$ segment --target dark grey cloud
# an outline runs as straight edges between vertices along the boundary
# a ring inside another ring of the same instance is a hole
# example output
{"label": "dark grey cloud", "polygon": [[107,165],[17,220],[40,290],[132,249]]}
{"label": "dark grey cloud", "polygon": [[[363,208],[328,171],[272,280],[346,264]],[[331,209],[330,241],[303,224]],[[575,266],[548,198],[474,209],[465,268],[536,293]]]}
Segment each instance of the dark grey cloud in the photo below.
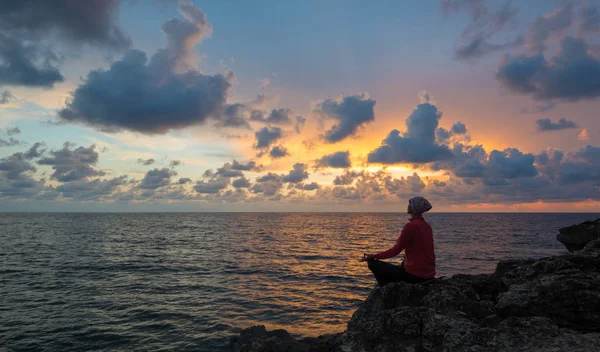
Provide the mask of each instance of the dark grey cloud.
{"label": "dark grey cloud", "polygon": [[178,166],[182,165],[182,162],[179,160],[171,160],[169,164],[169,167],[173,168]]}
{"label": "dark grey cloud", "polygon": [[0,84],[51,88],[56,83],[64,81],[64,77],[59,71],[57,66],[60,61],[58,56],[50,50],[42,47],[36,43],[30,43],[26,42],[21,38],[0,33]]}
{"label": "dark grey cloud", "polygon": [[539,105],[533,108],[534,109],[529,109],[525,108],[521,109],[521,113],[525,114],[530,113],[541,113],[549,111],[553,109],[558,105],[554,102],[550,102],[550,103]]}
{"label": "dark grey cloud", "polygon": [[351,167],[350,152],[348,151],[339,151],[322,157],[316,160],[315,167],[320,168],[347,168]]}
{"label": "dark grey cloud", "polygon": [[16,135],[21,133],[21,130],[17,127],[8,127],[3,130],[5,131],[0,131],[1,132],[5,133],[6,135],[11,136]]}
{"label": "dark grey cloud", "polygon": [[225,106],[221,119],[217,122],[217,126],[223,127],[246,128],[251,128],[246,118],[248,107],[243,104],[237,103]]}
{"label": "dark grey cloud", "polygon": [[46,44],[45,39],[54,38],[71,43],[90,44],[119,49],[129,46],[132,42],[121,30],[116,23],[120,1],[116,0],[77,1],[65,0],[48,1],[42,0],[12,1],[4,0],[0,2],[0,56],[0,84],[49,87],[65,79],[58,69],[59,55],[54,50],[57,43]]}
{"label": "dark grey cloud", "polygon": [[0,94],[0,104],[5,104],[7,103],[14,98],[14,96],[11,91],[7,90],[6,90]]}
{"label": "dark grey cloud", "polygon": [[467,132],[466,125],[460,122],[456,122],[456,123],[452,125],[451,129],[452,133],[457,134],[466,134]]}
{"label": "dark grey cloud", "polygon": [[263,127],[263,128],[255,132],[256,143],[254,147],[257,149],[269,148],[275,142],[283,137],[283,132],[281,128],[277,127]]}
{"label": "dark grey cloud", "polygon": [[230,78],[220,74],[210,76],[194,71],[189,71],[183,74],[152,72],[145,53],[133,49],[127,53],[123,59],[112,64],[107,71],[98,70],[90,72],[86,81],[73,92],[72,98],[67,107],[59,112],[59,116],[66,121],[83,123],[109,131],[116,131],[126,129],[146,133],[165,133],[171,129],[178,129],[202,123],[212,117],[218,116],[224,105],[231,83]]}
{"label": "dark grey cloud", "polygon": [[66,142],[61,150],[54,150],[49,152],[50,156],[45,157],[38,160],[38,164],[51,166],[54,171],[50,178],[63,182],[67,182],[79,180],[95,176],[103,176],[105,172],[95,169],[94,167],[98,160],[98,153],[95,149],[95,145],[86,148],[82,146],[75,149],[71,149],[71,144]]}
{"label": "dark grey cloud", "polygon": [[375,119],[374,108],[376,101],[369,98],[367,94],[359,94],[342,97],[337,99],[328,99],[317,104],[314,112],[320,116],[324,120],[330,119],[337,121],[334,125],[321,136],[326,142],[331,143],[338,142],[357,133],[359,128]]}
{"label": "dark grey cloud", "polygon": [[138,158],[137,161],[137,163],[143,165],[147,165],[145,166],[151,165],[155,163],[155,159],[151,158],[147,159]]}
{"label": "dark grey cloud", "polygon": [[144,51],[131,50],[120,60],[113,63],[108,70],[96,70],[89,73],[86,80],[72,93],[72,97],[65,109],[59,111],[59,116],[66,121],[83,123],[108,131],[115,131],[126,129],[146,133],[165,133],[171,129],[178,129],[203,123],[210,119],[219,121],[226,104],[226,100],[234,75],[230,70],[226,74],[204,75],[195,68],[196,56],[194,46],[213,31],[202,10],[190,4],[183,3],[179,7],[179,11],[186,20],[172,19],[163,24],[162,29],[166,37],[166,46],[155,53],[149,61]]}
{"label": "dark grey cloud", "polygon": [[250,161],[246,163],[241,163],[234,159],[231,164],[231,169],[235,170],[248,171],[259,171],[262,169],[262,165],[256,165],[258,164],[254,161]]}
{"label": "dark grey cloud", "polygon": [[23,153],[15,153],[11,155],[0,159],[0,195],[6,197],[28,199],[37,195],[44,187],[45,180],[35,180],[30,176],[37,170],[28,160]]}
{"label": "dark grey cloud", "polygon": [[56,31],[70,39],[86,43],[91,43],[114,47],[122,47],[130,45],[131,41],[118,26],[117,19],[120,0],[98,0],[88,1],[54,0],[50,2],[45,0],[26,0],[22,1],[2,0],[0,4],[0,27],[4,30],[16,30],[41,33],[50,33]]}
{"label": "dark grey cloud", "polygon": [[534,156],[531,154],[524,154],[517,149],[511,148],[503,152],[495,150],[490,153],[486,166],[484,177],[484,182],[487,184],[492,184],[505,183],[507,179],[511,179],[536,176],[539,173],[534,165]]}
{"label": "dark grey cloud", "polygon": [[517,10],[511,7],[510,1],[506,1],[503,5],[496,9],[491,9],[486,1],[476,0],[442,0],[440,5],[445,15],[461,12],[466,12],[470,18],[469,24],[462,32],[454,48],[454,59],[470,61],[498,51],[521,45],[523,42],[522,36],[517,36],[512,39],[497,43],[494,37],[502,30],[516,21]]}
{"label": "dark grey cloud", "polygon": [[436,135],[437,142],[443,144],[447,144],[450,139],[454,137],[462,137],[463,139],[470,140],[470,138],[467,133],[466,125],[460,122],[455,122],[457,123],[453,124],[449,130],[441,127],[436,129],[435,135]]}
{"label": "dark grey cloud", "polygon": [[224,178],[240,177],[244,176],[243,172],[240,170],[233,169],[231,164],[229,163],[225,163],[222,167],[217,169],[216,173],[212,176],[218,176]]}
{"label": "dark grey cloud", "polygon": [[600,96],[600,60],[589,54],[587,44],[584,40],[567,36],[561,41],[560,50],[557,56],[549,61],[541,54],[530,56],[521,55],[512,57],[506,56],[495,77],[511,92],[529,95],[538,100],[551,100],[576,101],[584,99],[593,99]]}
{"label": "dark grey cloud", "polygon": [[97,201],[103,198],[111,195],[119,189],[119,187],[127,183],[127,176],[121,176],[107,180],[96,179],[88,180],[79,180],[62,184],[56,187],[56,191],[61,192],[63,197],[70,198],[82,201]]}
{"label": "dark grey cloud", "polygon": [[306,118],[302,116],[296,116],[296,120],[294,128],[296,133],[301,133],[301,131],[305,124],[306,120]]}
{"label": "dark grey cloud", "polygon": [[521,45],[524,41],[520,36],[511,41],[498,44],[496,43],[492,43],[486,38],[482,36],[479,36],[472,39],[469,43],[458,46],[455,50],[454,57],[458,60],[465,60],[467,61],[476,59],[492,53],[504,50]]}
{"label": "dark grey cloud", "polygon": [[578,127],[575,122],[568,120],[564,118],[559,119],[558,122],[553,122],[548,117],[544,119],[540,119],[536,120],[536,125],[539,131],[545,132],[546,131],[553,131],[574,128]]}
{"label": "dark grey cloud", "polygon": [[189,178],[181,178],[178,180],[178,184],[182,185],[185,184],[191,183],[193,181]]}
{"label": "dark grey cloud", "polygon": [[242,177],[237,179],[232,182],[232,186],[235,188],[248,188],[250,187],[250,183],[248,179],[244,177]]}
{"label": "dark grey cloud", "polygon": [[450,159],[454,156],[447,146],[436,144],[436,131],[439,120],[443,114],[433,105],[428,103],[424,103],[417,106],[406,120],[407,130],[402,136],[398,130],[392,130],[387,137],[383,140],[382,145],[368,154],[368,162],[373,163],[391,164],[404,162],[413,163],[425,163],[438,160]]}
{"label": "dark grey cloud", "polygon": [[24,154],[25,159],[32,159],[41,157],[44,153],[45,153],[46,149],[39,149],[40,147],[44,147],[46,143],[40,142],[36,142],[33,146],[28,149]]}
{"label": "dark grey cloud", "polygon": [[269,153],[270,157],[275,159],[276,158],[280,158],[284,157],[289,156],[288,150],[285,147],[281,146],[274,146]]}
{"label": "dark grey cloud", "polygon": [[256,180],[258,183],[262,183],[272,181],[283,182],[283,176],[281,175],[269,172],[269,173],[259,177],[258,176]]}
{"label": "dark grey cloud", "polygon": [[269,197],[277,194],[283,187],[283,176],[269,172],[269,173],[256,179],[256,183],[250,187],[250,191],[257,194],[262,194]]}
{"label": "dark grey cloud", "polygon": [[36,172],[36,168],[30,163],[23,153],[15,153],[11,155],[0,159],[0,170],[3,174],[8,180],[19,180],[23,179],[23,174],[30,172]]}
{"label": "dark grey cloud", "polygon": [[589,145],[577,152],[570,154],[561,160],[561,162],[558,166],[557,176],[558,182],[562,185],[570,185],[588,182],[594,182],[594,184],[597,188],[597,182],[600,181],[600,147]]}
{"label": "dark grey cloud", "polygon": [[206,181],[198,181],[194,186],[195,192],[202,194],[215,194],[228,187],[230,183],[230,178],[219,178]]}
{"label": "dark grey cloud", "polygon": [[297,184],[296,187],[298,189],[308,191],[316,190],[320,188],[319,184],[315,183],[317,182],[313,182],[308,184],[301,183]]}
{"label": "dark grey cloud", "polygon": [[147,172],[142,180],[138,186],[140,189],[149,190],[153,190],[170,185],[171,181],[171,178],[177,175],[177,173],[171,169],[165,168],[160,169],[156,168]]}
{"label": "dark grey cloud", "polygon": [[9,147],[18,146],[24,144],[26,144],[25,143],[16,139],[12,137],[11,137],[6,140],[1,138],[0,139],[0,147]]}
{"label": "dark grey cloud", "polygon": [[300,182],[308,178],[309,176],[308,172],[307,171],[307,165],[302,163],[298,163],[294,164],[293,168],[288,174],[283,176],[283,182],[296,183]]}
{"label": "dark grey cloud", "polygon": [[345,170],[343,174],[336,177],[333,182],[334,185],[349,185],[353,183],[356,178],[360,176],[362,172],[347,170]]}
{"label": "dark grey cloud", "polygon": [[574,5],[569,1],[564,1],[562,6],[549,13],[543,14],[535,19],[529,28],[526,34],[526,40],[529,46],[533,47],[539,50],[544,50],[546,41],[552,36],[561,34],[570,28],[573,22],[573,13]]}
{"label": "dark grey cloud", "polygon": [[598,7],[590,6],[583,6],[580,10],[580,14],[582,19],[579,30],[584,33],[589,32],[600,32],[600,10]]}
{"label": "dark grey cloud", "polygon": [[284,108],[280,108],[278,109],[272,109],[268,116],[265,119],[263,111],[254,110],[250,116],[250,120],[255,121],[262,122],[271,125],[292,125],[292,119],[290,118],[291,110]]}

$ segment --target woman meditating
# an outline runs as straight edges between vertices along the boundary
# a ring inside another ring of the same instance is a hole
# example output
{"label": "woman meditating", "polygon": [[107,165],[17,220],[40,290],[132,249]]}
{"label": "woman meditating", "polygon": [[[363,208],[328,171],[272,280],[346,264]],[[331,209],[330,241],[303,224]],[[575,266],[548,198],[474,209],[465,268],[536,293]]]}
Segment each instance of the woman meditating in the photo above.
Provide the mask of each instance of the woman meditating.
{"label": "woman meditating", "polygon": [[[404,227],[395,245],[391,248],[377,254],[364,254],[361,261],[367,261],[369,269],[372,271],[379,285],[382,286],[390,282],[396,282],[403,281],[411,283],[418,283],[430,280],[434,278],[436,274],[435,267],[435,259],[433,235],[431,226],[425,220],[422,214],[428,211],[432,208],[431,204],[423,197],[414,197],[409,200],[407,213],[412,215],[409,221]],[[401,265],[395,265],[379,260],[390,258],[395,256],[404,250],[406,255],[404,261]]]}

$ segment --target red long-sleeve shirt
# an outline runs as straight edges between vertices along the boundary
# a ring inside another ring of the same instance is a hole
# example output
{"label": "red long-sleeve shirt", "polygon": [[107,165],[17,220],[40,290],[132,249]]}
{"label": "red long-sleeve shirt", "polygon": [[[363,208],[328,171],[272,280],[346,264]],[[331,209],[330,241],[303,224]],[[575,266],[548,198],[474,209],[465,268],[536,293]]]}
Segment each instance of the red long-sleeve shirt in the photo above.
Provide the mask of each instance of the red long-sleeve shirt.
{"label": "red long-sleeve shirt", "polygon": [[435,257],[433,235],[432,229],[422,216],[411,217],[409,222],[405,225],[397,241],[395,246],[383,252],[376,254],[376,259],[384,259],[393,257],[397,255],[403,250],[405,250],[404,269],[409,273],[415,276],[423,278],[432,278],[436,276],[435,265]]}

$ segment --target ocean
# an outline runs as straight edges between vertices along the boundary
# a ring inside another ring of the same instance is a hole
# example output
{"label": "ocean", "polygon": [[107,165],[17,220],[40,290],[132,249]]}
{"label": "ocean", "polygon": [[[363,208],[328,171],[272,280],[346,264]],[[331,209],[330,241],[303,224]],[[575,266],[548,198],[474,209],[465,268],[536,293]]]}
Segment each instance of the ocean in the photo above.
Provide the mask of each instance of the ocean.
{"label": "ocean", "polygon": [[[0,350],[17,351],[121,350],[158,351],[162,350],[225,351],[229,337],[252,325],[263,324],[269,329],[282,328],[296,335],[308,336],[343,331],[348,319],[376,282],[364,264],[358,261],[364,252],[372,253],[392,246],[409,216],[397,213],[31,213],[0,213]],[[449,276],[459,273],[492,273],[499,259],[549,256],[567,252],[556,238],[558,228],[598,218],[600,214],[450,213],[432,213],[425,216],[434,229],[438,276]]]}

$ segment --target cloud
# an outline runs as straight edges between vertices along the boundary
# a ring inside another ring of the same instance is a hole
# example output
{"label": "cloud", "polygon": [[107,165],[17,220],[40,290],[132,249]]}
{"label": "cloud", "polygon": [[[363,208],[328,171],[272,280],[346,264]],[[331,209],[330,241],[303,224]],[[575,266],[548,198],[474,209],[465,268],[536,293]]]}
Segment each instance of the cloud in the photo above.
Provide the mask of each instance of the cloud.
{"label": "cloud", "polygon": [[263,127],[263,128],[255,132],[256,143],[254,147],[256,149],[261,149],[270,147],[275,142],[283,137],[283,133],[281,128],[277,127]]}
{"label": "cloud", "polygon": [[191,183],[193,181],[189,178],[181,178],[178,180],[178,184],[182,185],[185,184]]}
{"label": "cloud", "polygon": [[535,108],[530,110],[531,109],[523,108],[520,112],[524,114],[531,113],[541,113],[549,111],[555,108],[557,105],[556,103],[550,102],[551,103],[536,106]]}
{"label": "cloud", "polygon": [[42,158],[36,162],[40,165],[50,165],[54,171],[50,178],[63,182],[75,181],[95,176],[103,176],[105,173],[94,168],[98,160],[98,155],[94,144],[87,148],[82,146],[75,149],[71,149],[72,144],[66,142],[62,149],[48,152],[51,156]]}
{"label": "cloud", "polygon": [[583,33],[592,33],[600,31],[600,11],[598,7],[589,6],[585,6],[580,9],[580,14],[582,18],[581,25],[580,23],[579,31]]}
{"label": "cloud", "polygon": [[324,133],[322,137],[326,142],[331,143],[338,142],[348,137],[356,135],[359,128],[375,119],[374,108],[376,101],[369,98],[367,93],[346,96],[335,99],[328,99],[318,103],[314,111],[318,115],[324,120],[335,120],[337,123]]}
{"label": "cloud", "polygon": [[12,137],[11,137],[7,140],[3,140],[5,139],[0,138],[0,147],[9,147],[16,146],[20,145],[25,144],[24,142],[17,140]]}
{"label": "cloud", "polygon": [[311,182],[313,183],[306,184],[300,183],[296,185],[296,188],[301,190],[308,191],[316,190],[320,188],[319,184],[315,183],[317,182]]}
{"label": "cloud", "polygon": [[8,180],[18,180],[22,179],[23,175],[28,172],[36,172],[36,168],[30,163],[23,153],[15,153],[7,157],[0,159],[0,170],[3,174]]}
{"label": "cloud", "polygon": [[316,160],[315,167],[320,168],[347,168],[351,167],[350,155],[349,151],[340,151],[335,153],[324,156]]}
{"label": "cloud", "polygon": [[270,125],[289,125],[293,123],[290,117],[291,111],[290,109],[282,108],[277,109],[272,109],[267,118],[265,118],[263,113],[257,110],[253,111],[252,116],[251,114],[250,120],[255,121],[266,123]]}
{"label": "cloud", "polygon": [[494,37],[503,29],[516,21],[517,10],[511,7],[509,1],[505,2],[502,6],[496,9],[490,9],[487,2],[476,0],[444,0],[440,2],[442,10],[446,16],[450,14],[465,11],[470,16],[470,21],[468,25],[462,32],[454,48],[454,58],[460,60],[471,61],[492,53],[514,47],[522,44],[523,40],[521,36],[517,36],[501,43],[494,42]]}
{"label": "cloud", "polygon": [[270,157],[275,159],[276,158],[280,158],[284,157],[289,156],[288,150],[282,146],[274,146],[269,153]]}
{"label": "cloud", "polygon": [[130,45],[131,41],[120,29],[116,22],[120,0],[111,0],[87,2],[64,0],[58,0],[50,2],[42,0],[30,0],[26,1],[0,1],[0,23],[3,33],[0,37],[0,83],[14,85],[49,87],[65,79],[58,69],[59,55],[54,52],[55,45],[46,44],[45,39],[58,38],[69,43],[90,44],[116,49],[120,49]]}
{"label": "cloud", "polygon": [[237,179],[232,182],[232,186],[235,188],[248,188],[250,187],[250,183],[248,179],[244,177],[242,177]]}
{"label": "cloud", "polygon": [[221,119],[217,123],[218,126],[223,127],[250,128],[250,126],[245,116],[247,113],[247,107],[243,104],[236,103],[238,104],[232,104],[225,106]]}
{"label": "cloud", "polygon": [[182,165],[182,161],[178,160],[171,160],[169,164],[169,167],[174,168],[178,166]]}
{"label": "cloud", "polygon": [[248,171],[259,171],[262,169],[262,165],[256,165],[258,164],[254,161],[250,161],[246,163],[241,163],[234,159],[231,165],[231,169],[235,170]]}
{"label": "cloud", "polygon": [[219,120],[226,105],[226,100],[234,75],[230,70],[224,74],[204,75],[195,68],[196,57],[194,46],[213,31],[202,10],[190,4],[184,3],[179,6],[180,13],[187,20],[171,19],[163,24],[162,29],[166,37],[166,47],[156,52],[149,61],[144,52],[137,50],[129,50],[122,59],[113,63],[108,70],[94,70],[89,73],[86,80],[72,93],[71,99],[59,115],[65,121],[82,123],[112,132],[124,129],[151,134],[156,133],[164,133],[172,129],[179,129],[203,123],[210,119]]}
{"label": "cloud", "polygon": [[36,142],[29,150],[24,153],[24,157],[27,159],[32,159],[41,157],[44,153],[45,153],[46,149],[39,150],[40,147],[44,147],[45,143],[40,142]]}
{"label": "cloud", "polygon": [[0,34],[0,84],[51,88],[56,83],[64,81],[64,77],[59,71],[56,65],[60,62],[57,55],[48,49],[43,48],[36,43],[27,43],[21,38]]}
{"label": "cloud", "polygon": [[207,181],[198,181],[194,186],[195,192],[202,194],[214,194],[218,193],[228,187],[230,183],[230,178],[219,178]]}
{"label": "cloud", "polygon": [[545,43],[552,35],[560,35],[570,28],[573,22],[573,4],[569,1],[564,1],[563,6],[553,10],[552,12],[542,15],[536,18],[529,28],[526,34],[526,41],[528,46],[541,50],[545,49]]}
{"label": "cloud", "polygon": [[548,62],[541,53],[531,56],[520,55],[512,57],[508,56],[504,59],[496,75],[497,79],[510,91],[521,94],[532,95],[535,100],[560,100],[573,102],[585,99],[596,99],[600,94],[600,60],[590,55],[587,43],[581,39],[570,37],[566,37],[561,41],[559,54]]}
{"label": "cloud", "polygon": [[435,106],[428,103],[422,103],[417,106],[406,120],[407,130],[402,136],[398,130],[392,130],[383,141],[381,146],[369,153],[368,158],[368,162],[373,163],[392,164],[405,162],[410,163],[425,163],[433,161],[447,159],[453,156],[447,146],[436,144],[436,130],[442,114]]}
{"label": "cloud", "polygon": [[300,182],[308,178],[309,176],[307,171],[307,165],[302,163],[297,163],[293,165],[293,170],[290,171],[287,175],[283,176],[283,182],[296,183]]}
{"label": "cloud", "polygon": [[35,180],[30,176],[36,172],[36,168],[30,163],[23,153],[15,153],[11,155],[0,159],[0,196],[22,199],[27,199],[36,196],[44,187],[45,180]]}
{"label": "cloud", "polygon": [[82,201],[97,201],[103,198],[111,195],[117,191],[119,187],[126,184],[127,176],[121,176],[108,180],[102,180],[98,179],[88,180],[79,180],[62,184],[56,187],[56,191],[61,192],[63,197],[70,198]]}
{"label": "cloud", "polygon": [[553,122],[548,118],[544,119],[539,119],[535,121],[539,131],[543,132],[548,131],[553,131],[574,128],[578,127],[575,122],[561,118],[557,123]]}
{"label": "cloud", "polygon": [[588,141],[589,139],[589,135],[587,129],[583,129],[578,136],[578,140],[583,141]]}
{"label": "cloud", "polygon": [[296,116],[296,122],[294,128],[296,133],[300,134],[303,127],[304,127],[306,120],[306,118],[302,116]]}
{"label": "cloud", "polygon": [[108,0],[84,2],[65,0],[55,0],[50,2],[43,0],[29,0],[25,1],[0,1],[0,22],[3,28],[9,28],[15,30],[25,30],[29,32],[46,33],[56,31],[72,40],[88,43],[100,44],[111,47],[121,47],[130,45],[130,40],[118,26],[116,22],[120,0]]}
{"label": "cloud", "polygon": [[242,171],[237,169],[233,169],[231,164],[229,163],[225,163],[222,167],[217,169],[216,173],[211,176],[218,176],[224,178],[240,177],[244,176],[244,175]]}
{"label": "cloud", "polygon": [[6,104],[11,100],[15,97],[14,96],[11,91],[7,90],[6,90],[0,94],[0,104]]}
{"label": "cloud", "polygon": [[143,165],[147,165],[145,166],[151,165],[155,163],[155,159],[151,158],[147,159],[138,158],[137,161],[137,163]]}
{"label": "cloud", "polygon": [[145,190],[155,190],[162,187],[168,186],[171,182],[171,178],[177,175],[177,173],[171,169],[165,168],[160,169],[156,168],[148,171],[145,175],[138,187]]}

